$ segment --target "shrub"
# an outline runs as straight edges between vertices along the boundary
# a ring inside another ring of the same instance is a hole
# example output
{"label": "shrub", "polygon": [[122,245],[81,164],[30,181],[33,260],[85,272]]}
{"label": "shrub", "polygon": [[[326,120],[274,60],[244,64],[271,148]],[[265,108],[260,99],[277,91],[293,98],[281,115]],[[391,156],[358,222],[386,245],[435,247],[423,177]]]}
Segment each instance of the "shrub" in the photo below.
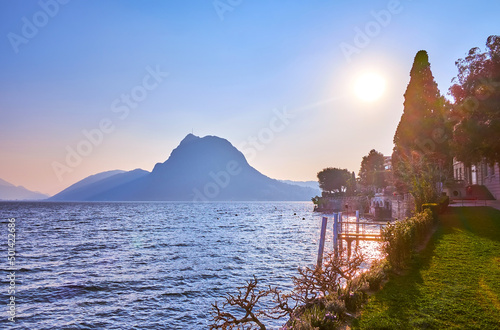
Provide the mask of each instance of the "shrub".
{"label": "shrub", "polygon": [[315,305],[306,310],[300,317],[294,320],[282,329],[305,330],[328,329],[338,329],[343,322],[338,318],[337,314],[331,312],[319,305]]}
{"label": "shrub", "polygon": [[387,260],[383,259],[379,260],[373,262],[370,268],[367,272],[363,274],[364,280],[368,283],[370,290],[374,291],[380,289],[382,282],[386,277],[386,272],[389,267]]}
{"label": "shrub", "polygon": [[383,250],[386,254],[389,263],[393,269],[398,270],[405,268],[415,248],[422,243],[433,226],[434,220],[431,209],[427,208],[424,211],[404,220],[388,224],[381,232],[383,241]]}
{"label": "shrub", "polygon": [[440,213],[443,213],[449,205],[450,200],[449,196],[445,195],[444,195],[440,198],[439,203],[440,210],[439,208]]}
{"label": "shrub", "polygon": [[431,210],[432,214],[434,220],[437,220],[438,213],[440,213],[440,205],[436,203],[427,203],[422,205],[422,211],[424,211],[427,209]]}
{"label": "shrub", "polygon": [[[238,287],[238,294],[227,294],[224,302],[220,305],[216,303],[212,305],[211,313],[213,318],[209,329],[232,329],[256,326],[262,330],[267,329],[261,319],[269,318],[278,319],[285,317],[290,318],[284,329],[337,329],[341,323],[349,317],[347,311],[356,311],[366,299],[366,294],[360,290],[364,283],[363,276],[359,276],[359,267],[364,261],[364,256],[356,249],[351,257],[347,258],[347,251],[341,249],[338,255],[334,253],[327,254],[325,261],[321,267],[308,268],[310,267],[298,268],[299,275],[293,278],[294,288],[291,293],[284,294],[276,288],[257,289],[258,279],[248,281],[246,286]],[[261,301],[270,297],[273,307],[269,309],[262,309]],[[243,313],[237,313],[238,309]]]}
{"label": "shrub", "polygon": [[364,301],[366,301],[367,296],[365,292],[358,290],[359,291],[350,292],[343,297],[344,299],[345,305],[347,310],[351,312],[356,312],[361,306]]}

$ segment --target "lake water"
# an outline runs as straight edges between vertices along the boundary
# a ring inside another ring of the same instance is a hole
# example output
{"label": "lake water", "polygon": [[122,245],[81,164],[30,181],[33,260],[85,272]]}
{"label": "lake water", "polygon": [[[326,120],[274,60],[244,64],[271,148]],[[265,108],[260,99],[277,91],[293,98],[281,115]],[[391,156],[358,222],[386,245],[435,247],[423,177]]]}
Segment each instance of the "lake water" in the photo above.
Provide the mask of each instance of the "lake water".
{"label": "lake water", "polygon": [[[254,275],[265,285],[274,285],[287,292],[292,286],[291,276],[296,275],[298,266],[313,266],[316,261],[321,223],[321,216],[312,212],[313,206],[311,202],[194,203],[36,203],[0,202],[0,235],[3,239],[0,250],[0,270],[3,279],[1,293],[3,309],[0,314],[0,328],[31,329],[207,329],[210,319],[209,311],[213,302],[221,301],[226,292],[232,293]],[[16,323],[8,321],[7,306],[9,302],[8,285],[7,239],[9,218],[15,218],[16,230],[16,263],[14,268],[16,279]],[[332,232],[329,224],[325,249],[332,250]],[[276,329],[287,320],[270,323]]]}

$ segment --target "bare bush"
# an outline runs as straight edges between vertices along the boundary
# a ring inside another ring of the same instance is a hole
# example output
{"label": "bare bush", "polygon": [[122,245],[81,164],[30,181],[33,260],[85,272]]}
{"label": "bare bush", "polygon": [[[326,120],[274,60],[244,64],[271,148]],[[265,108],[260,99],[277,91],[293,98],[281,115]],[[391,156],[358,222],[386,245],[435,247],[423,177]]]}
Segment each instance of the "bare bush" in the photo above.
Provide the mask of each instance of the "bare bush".
{"label": "bare bush", "polygon": [[348,258],[345,250],[339,251],[338,255],[332,252],[327,255],[324,264],[320,267],[311,268],[307,267],[298,270],[299,276],[293,277],[294,289],[292,292],[291,298],[300,302],[307,306],[313,303],[318,299],[331,295],[337,295],[341,293],[343,285],[350,287],[350,284],[359,272],[359,268],[363,262],[364,258],[360,251],[356,249],[352,257]]}
{"label": "bare bush", "polygon": [[[254,310],[260,299],[267,296],[273,292],[269,290],[256,290],[258,281],[255,275],[253,280],[247,281],[247,285],[242,287],[238,287],[238,294],[236,295],[227,294],[225,301],[220,308],[217,303],[212,304],[213,324],[210,325],[210,329],[251,329],[251,327],[245,328],[244,325],[254,323],[262,330],[266,329],[265,325],[258,319],[266,313],[262,310]],[[244,312],[243,317],[238,317],[225,310],[229,306],[241,308]]]}
{"label": "bare bush", "polygon": [[[331,253],[327,254],[324,264],[320,267],[311,268],[307,267],[298,269],[299,275],[293,278],[294,289],[290,293],[284,294],[276,288],[269,287],[264,290],[257,290],[258,278],[247,282],[247,286],[239,287],[237,295],[226,294],[225,301],[220,307],[216,302],[212,306],[213,323],[209,329],[251,329],[256,325],[258,329],[267,329],[261,319],[265,317],[275,319],[288,318],[287,326],[292,326],[305,323],[309,318],[314,319],[314,324],[338,322],[345,318],[346,308],[352,310],[356,308],[362,297],[359,291],[363,283],[363,277],[359,275],[359,268],[365,259],[357,248],[349,259],[345,250],[341,250],[338,255]],[[259,300],[269,296],[274,306],[267,310],[257,309]],[[237,316],[228,309],[233,307],[240,308],[242,316]],[[311,314],[311,307],[315,310],[319,308],[324,311]]]}

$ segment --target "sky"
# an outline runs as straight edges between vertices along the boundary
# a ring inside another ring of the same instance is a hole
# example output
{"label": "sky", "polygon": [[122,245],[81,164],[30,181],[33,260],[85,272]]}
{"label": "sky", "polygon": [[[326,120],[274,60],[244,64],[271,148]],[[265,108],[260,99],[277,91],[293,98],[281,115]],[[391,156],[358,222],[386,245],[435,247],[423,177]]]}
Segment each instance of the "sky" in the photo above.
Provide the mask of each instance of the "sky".
{"label": "sky", "polygon": [[339,167],[358,172],[362,157],[372,149],[391,155],[394,133],[403,110],[403,98],[415,54],[421,49],[428,52],[433,74],[442,94],[446,96],[457,71],[454,61],[465,56],[470,48],[479,47],[484,50],[487,36],[500,33],[500,1],[460,1],[394,0],[386,1],[208,0],[132,1],[64,0],[16,1],[0,0],[0,178],[14,184],[52,195],[87,176],[109,170],[152,169],[156,163],[165,161],[173,150],[189,132],[198,136],[215,135],[226,139],[246,155],[250,164],[264,174],[276,179],[315,180],[317,172],[327,167]]}

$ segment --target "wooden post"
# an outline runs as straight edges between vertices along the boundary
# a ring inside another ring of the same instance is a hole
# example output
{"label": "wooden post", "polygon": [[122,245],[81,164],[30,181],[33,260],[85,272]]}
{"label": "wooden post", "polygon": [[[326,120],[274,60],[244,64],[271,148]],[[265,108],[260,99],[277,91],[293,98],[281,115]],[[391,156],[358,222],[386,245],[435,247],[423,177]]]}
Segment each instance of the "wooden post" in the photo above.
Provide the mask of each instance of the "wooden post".
{"label": "wooden post", "polygon": [[[342,222],[343,222],[342,216],[342,212],[339,212],[338,215],[338,233],[341,234],[343,233],[343,226]],[[341,251],[343,248],[343,243],[342,239],[339,239],[338,241],[338,245]]]}
{"label": "wooden post", "polygon": [[334,214],[333,233],[333,241],[335,257],[336,255],[338,258],[338,214],[336,213]]}
{"label": "wooden post", "polygon": [[350,240],[347,240],[348,248],[347,258],[350,259],[351,253],[351,247],[352,239],[348,239]]}
{"label": "wooden post", "polygon": [[[356,234],[359,234],[359,220],[360,222],[359,210],[356,210]],[[357,246],[359,246],[359,236],[357,236],[356,243]]]}
{"label": "wooden post", "polygon": [[319,248],[317,262],[316,268],[317,267],[321,268],[322,267],[322,263],[324,248],[325,239],[327,226],[327,222],[328,218],[327,217],[323,217],[322,219],[322,223],[320,237]]}

